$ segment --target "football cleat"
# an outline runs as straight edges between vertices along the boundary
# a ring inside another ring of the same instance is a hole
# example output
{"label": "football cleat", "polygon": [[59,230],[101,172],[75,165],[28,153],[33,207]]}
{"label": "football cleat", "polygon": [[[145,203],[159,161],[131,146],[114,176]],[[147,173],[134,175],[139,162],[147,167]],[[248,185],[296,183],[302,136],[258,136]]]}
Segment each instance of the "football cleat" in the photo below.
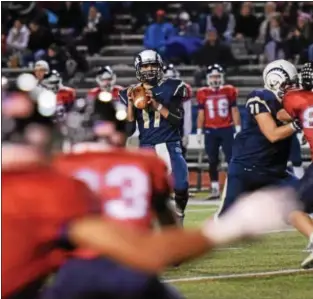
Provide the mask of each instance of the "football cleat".
{"label": "football cleat", "polygon": [[220,199],[220,192],[217,188],[213,188],[212,187],[211,192],[210,196],[206,199],[209,200],[215,200]]}
{"label": "football cleat", "polygon": [[308,257],[302,262],[301,267],[304,269],[309,269],[313,268],[313,250]]}

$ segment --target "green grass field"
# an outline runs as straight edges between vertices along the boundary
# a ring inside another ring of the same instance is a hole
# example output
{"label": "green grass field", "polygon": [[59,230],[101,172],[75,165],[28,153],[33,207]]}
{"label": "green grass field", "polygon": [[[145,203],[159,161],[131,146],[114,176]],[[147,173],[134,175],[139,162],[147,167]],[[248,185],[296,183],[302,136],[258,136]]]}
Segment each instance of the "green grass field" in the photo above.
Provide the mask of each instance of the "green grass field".
{"label": "green grass field", "polygon": [[[221,248],[210,254],[193,262],[182,265],[178,268],[169,270],[165,275],[165,279],[175,280],[172,282],[188,299],[207,299],[211,298],[226,299],[306,299],[313,298],[313,272],[307,271],[298,271],[301,261],[309,254],[304,250],[307,244],[307,240],[298,233],[294,231],[267,234],[263,241],[236,244],[228,248]],[[188,207],[185,223],[185,226],[191,227],[200,225],[203,220],[214,213],[217,207],[212,206],[196,206],[191,203]],[[289,274],[282,271],[296,270],[295,273]],[[186,279],[183,281],[175,281],[178,279]],[[250,277],[243,277],[247,274]]]}

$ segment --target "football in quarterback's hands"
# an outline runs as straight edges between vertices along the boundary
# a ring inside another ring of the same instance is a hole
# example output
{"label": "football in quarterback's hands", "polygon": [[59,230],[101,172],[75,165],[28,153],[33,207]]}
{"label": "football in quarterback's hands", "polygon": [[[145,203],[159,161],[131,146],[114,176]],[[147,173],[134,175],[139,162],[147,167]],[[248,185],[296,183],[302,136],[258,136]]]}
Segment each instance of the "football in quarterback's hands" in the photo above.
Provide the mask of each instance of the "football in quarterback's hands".
{"label": "football in quarterback's hands", "polygon": [[145,88],[141,85],[138,85],[131,90],[131,95],[134,106],[139,109],[146,109],[148,104],[149,98],[146,94]]}

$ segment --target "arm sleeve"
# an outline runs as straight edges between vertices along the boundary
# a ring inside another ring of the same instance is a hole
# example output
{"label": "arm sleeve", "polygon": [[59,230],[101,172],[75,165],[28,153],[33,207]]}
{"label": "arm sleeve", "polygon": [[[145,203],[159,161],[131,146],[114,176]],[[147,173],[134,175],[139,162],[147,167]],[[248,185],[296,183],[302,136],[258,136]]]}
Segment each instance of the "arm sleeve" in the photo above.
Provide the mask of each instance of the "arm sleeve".
{"label": "arm sleeve", "polygon": [[226,31],[224,32],[224,36],[231,37],[233,35],[236,23],[236,21],[233,14],[229,14],[229,20],[228,22]]}
{"label": "arm sleeve", "polygon": [[167,120],[174,126],[180,126],[183,118],[183,99],[186,97],[187,93],[187,89],[185,83],[181,81],[179,85],[176,88],[170,103],[168,106],[169,114]]}
{"label": "arm sleeve", "polygon": [[234,87],[232,87],[229,92],[229,98],[231,105],[231,107],[236,107],[237,105],[238,89]]}
{"label": "arm sleeve", "polygon": [[11,46],[13,42],[13,29],[10,29],[8,36],[6,40],[7,45]]}
{"label": "arm sleeve", "polygon": [[271,110],[269,106],[266,102],[266,101],[257,96],[253,97],[250,97],[246,103],[246,108],[248,109],[248,113],[249,113],[254,116],[255,116],[262,113],[271,113]]}
{"label": "arm sleeve", "polygon": [[133,122],[127,121],[126,126],[126,133],[128,137],[130,137],[135,133],[136,129],[136,121],[131,121]]}
{"label": "arm sleeve", "polygon": [[296,116],[295,110],[292,104],[290,103],[296,103],[296,100],[294,99],[292,100],[290,96],[290,95],[286,94],[288,95],[285,95],[283,103],[284,107],[284,108],[289,115],[293,118],[297,117]]}
{"label": "arm sleeve", "polygon": [[198,104],[198,109],[199,109],[203,110],[204,108],[204,96],[202,91],[200,90],[198,90],[196,96]]}

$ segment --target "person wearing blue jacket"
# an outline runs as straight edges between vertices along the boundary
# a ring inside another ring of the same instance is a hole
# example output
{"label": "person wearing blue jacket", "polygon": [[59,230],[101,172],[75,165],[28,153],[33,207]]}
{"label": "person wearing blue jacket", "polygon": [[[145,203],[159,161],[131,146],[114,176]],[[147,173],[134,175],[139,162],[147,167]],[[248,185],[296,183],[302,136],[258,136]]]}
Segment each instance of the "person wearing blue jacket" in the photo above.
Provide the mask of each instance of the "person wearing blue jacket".
{"label": "person wearing blue jacket", "polygon": [[154,50],[157,51],[162,57],[165,53],[166,47],[165,48],[166,42],[170,37],[171,37],[175,35],[175,29],[173,25],[165,20],[165,11],[163,10],[158,10],[156,13],[156,22],[148,26],[145,33],[144,38],[144,44],[145,48]]}

